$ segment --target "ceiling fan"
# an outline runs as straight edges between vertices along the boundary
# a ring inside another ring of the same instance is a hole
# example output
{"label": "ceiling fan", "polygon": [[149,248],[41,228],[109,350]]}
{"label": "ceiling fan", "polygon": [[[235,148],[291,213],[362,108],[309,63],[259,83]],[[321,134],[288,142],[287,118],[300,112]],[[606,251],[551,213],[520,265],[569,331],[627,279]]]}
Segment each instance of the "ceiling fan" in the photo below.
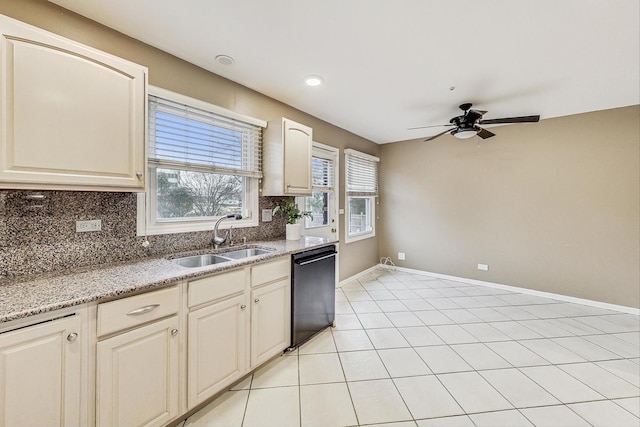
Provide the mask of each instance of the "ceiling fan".
{"label": "ceiling fan", "polygon": [[449,133],[459,139],[466,139],[475,136],[486,139],[496,135],[479,125],[520,123],[531,122],[538,122],[541,116],[537,115],[515,117],[494,119],[482,119],[483,115],[488,111],[476,110],[471,109],[472,103],[464,103],[458,107],[465,113],[463,115],[451,118],[449,124],[441,125],[416,127],[407,129],[410,130],[421,129],[433,127],[450,126],[455,127],[452,129],[448,129],[438,134],[425,139],[425,142],[433,140],[447,133]]}

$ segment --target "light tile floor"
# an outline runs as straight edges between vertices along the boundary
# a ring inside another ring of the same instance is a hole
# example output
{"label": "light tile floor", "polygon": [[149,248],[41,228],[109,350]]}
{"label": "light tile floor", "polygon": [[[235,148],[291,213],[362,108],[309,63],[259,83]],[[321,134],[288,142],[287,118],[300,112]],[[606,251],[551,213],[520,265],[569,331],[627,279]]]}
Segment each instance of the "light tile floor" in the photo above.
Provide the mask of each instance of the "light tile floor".
{"label": "light tile floor", "polygon": [[475,426],[633,426],[640,426],[640,320],[638,316],[486,287],[379,269],[338,289],[336,295],[336,328],[325,330],[295,351],[273,360],[186,421],[185,427],[224,426],[328,427],[332,426],[383,425],[388,427]]}

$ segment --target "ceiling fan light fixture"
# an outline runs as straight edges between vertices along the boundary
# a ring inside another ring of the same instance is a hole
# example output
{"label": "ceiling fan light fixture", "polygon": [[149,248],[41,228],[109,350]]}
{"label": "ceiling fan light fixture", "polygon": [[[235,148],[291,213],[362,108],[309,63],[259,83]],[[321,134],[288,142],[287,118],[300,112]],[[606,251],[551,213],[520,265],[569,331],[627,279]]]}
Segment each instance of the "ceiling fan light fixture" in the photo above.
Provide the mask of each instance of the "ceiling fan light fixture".
{"label": "ceiling fan light fixture", "polygon": [[478,131],[475,129],[466,129],[458,128],[460,129],[455,129],[452,131],[452,135],[458,139],[468,139],[473,137],[476,136]]}

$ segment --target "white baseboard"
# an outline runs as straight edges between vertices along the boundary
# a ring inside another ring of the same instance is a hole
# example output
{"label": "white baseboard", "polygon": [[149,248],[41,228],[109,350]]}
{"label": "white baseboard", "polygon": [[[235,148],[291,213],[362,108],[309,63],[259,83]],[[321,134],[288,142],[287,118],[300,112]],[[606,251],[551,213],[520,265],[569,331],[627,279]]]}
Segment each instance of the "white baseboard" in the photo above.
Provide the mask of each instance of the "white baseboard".
{"label": "white baseboard", "polygon": [[347,278],[339,282],[336,287],[339,288],[351,281],[357,279],[370,273],[378,269],[379,265],[375,265],[361,272]]}
{"label": "white baseboard", "polygon": [[[613,304],[558,294],[519,287],[471,279],[464,278],[436,273],[429,272],[401,267],[394,267],[382,264],[378,264],[377,268],[400,271],[415,274],[427,276],[470,284],[495,288],[515,292],[542,297],[573,303],[579,304],[636,315],[640,315],[640,309],[636,308]],[[366,271],[369,272],[371,268]]]}

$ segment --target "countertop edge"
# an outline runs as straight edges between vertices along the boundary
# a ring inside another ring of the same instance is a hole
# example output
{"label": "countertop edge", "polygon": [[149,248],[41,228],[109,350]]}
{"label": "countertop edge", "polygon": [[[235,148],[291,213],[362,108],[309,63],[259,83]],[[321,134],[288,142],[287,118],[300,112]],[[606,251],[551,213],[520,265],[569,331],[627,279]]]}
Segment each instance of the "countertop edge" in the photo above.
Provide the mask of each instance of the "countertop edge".
{"label": "countertop edge", "polygon": [[[233,248],[254,247],[274,248],[273,252],[263,255],[204,267],[190,268],[180,266],[168,259],[183,256],[216,252],[209,248],[161,256],[151,257],[135,261],[105,264],[94,267],[42,276],[5,280],[0,283],[0,325],[16,320],[88,303],[99,303],[121,298],[138,293],[162,288],[187,279],[192,279],[239,268],[316,248],[338,244],[339,240],[304,237],[298,241],[279,240],[250,242]],[[60,296],[56,298],[57,289]]]}

